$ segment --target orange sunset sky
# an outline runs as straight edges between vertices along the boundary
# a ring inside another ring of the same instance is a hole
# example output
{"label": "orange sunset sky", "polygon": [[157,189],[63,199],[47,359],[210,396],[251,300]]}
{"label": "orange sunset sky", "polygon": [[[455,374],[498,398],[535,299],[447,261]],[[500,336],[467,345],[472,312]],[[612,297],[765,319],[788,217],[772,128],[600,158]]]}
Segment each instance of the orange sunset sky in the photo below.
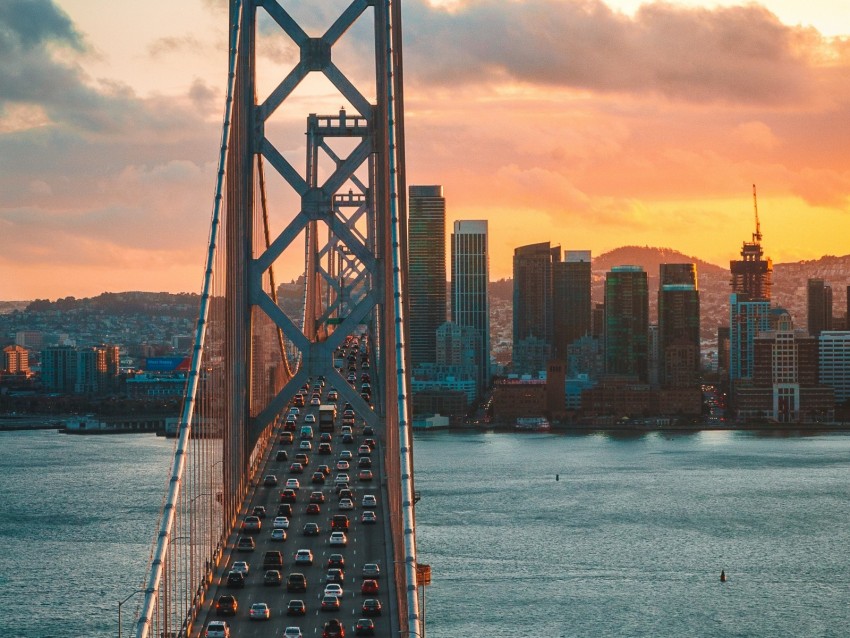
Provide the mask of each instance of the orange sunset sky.
{"label": "orange sunset sky", "polygon": [[[850,254],[850,9],[836,0],[768,0],[758,3],[683,1],[642,3],[637,0],[403,0],[409,183],[445,185],[448,220],[486,218],[490,221],[491,279],[509,276],[514,247],[547,239],[567,249],[591,249],[595,255],[625,244],[671,247],[725,266],[753,231],[751,184],[757,183],[764,249],[776,262]],[[226,76],[226,2],[222,0],[121,0],[3,0],[0,13],[0,300],[91,296],[107,290],[200,291]],[[283,77],[297,53],[284,39],[269,35],[259,46],[262,90]],[[339,64],[352,77],[368,77],[372,65],[359,32],[350,33]],[[339,9],[345,2],[284,1],[307,27],[327,19],[314,5]],[[306,87],[297,100],[327,114],[341,105],[318,84]],[[286,148],[293,158],[304,157],[303,125]],[[300,272],[295,259],[277,278],[289,280]],[[278,222],[296,212],[278,203]]]}

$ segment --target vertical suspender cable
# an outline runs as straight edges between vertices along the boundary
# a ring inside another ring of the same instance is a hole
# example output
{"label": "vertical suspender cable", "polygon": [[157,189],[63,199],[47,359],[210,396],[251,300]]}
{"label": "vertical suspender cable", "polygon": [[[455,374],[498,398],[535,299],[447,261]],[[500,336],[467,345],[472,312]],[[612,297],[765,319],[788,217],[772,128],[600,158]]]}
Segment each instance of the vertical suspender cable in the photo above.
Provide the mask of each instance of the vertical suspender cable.
{"label": "vertical suspender cable", "polygon": [[227,91],[214,202],[204,281],[188,386],[179,426],[179,435],[166,502],[164,506],[156,548],[153,558],[145,591],[145,596],[135,634],[136,638],[147,638],[151,627],[159,590],[163,577],[166,558],[169,547],[186,459],[186,448],[190,438],[192,418],[196,397],[209,308],[210,290],[213,274],[220,220],[223,187],[227,154],[240,27],[241,0],[231,0],[231,9],[234,13],[233,27],[230,36],[230,48]]}

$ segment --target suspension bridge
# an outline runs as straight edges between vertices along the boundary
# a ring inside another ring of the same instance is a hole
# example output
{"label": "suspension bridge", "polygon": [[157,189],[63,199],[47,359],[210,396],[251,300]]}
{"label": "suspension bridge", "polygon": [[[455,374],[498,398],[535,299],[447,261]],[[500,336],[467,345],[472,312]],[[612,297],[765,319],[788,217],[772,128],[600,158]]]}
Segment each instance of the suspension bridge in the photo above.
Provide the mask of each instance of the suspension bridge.
{"label": "suspension bridge", "polygon": [[[303,16],[307,2],[288,7],[282,0],[229,0],[227,89],[202,293],[190,374],[178,427],[174,459],[145,582],[139,585],[137,607],[126,623],[136,638],[204,636],[221,596],[233,594],[240,604],[235,617],[223,619],[232,635],[282,635],[285,627],[302,626],[303,635],[318,635],[332,617],[351,633],[365,628],[354,624],[365,611],[381,612],[374,620],[377,636],[422,636],[424,628],[417,585],[422,583],[423,566],[417,565],[409,381],[405,340],[407,245],[400,1],[396,0],[353,0],[340,3],[338,15],[326,4]],[[343,556],[346,580],[339,610],[321,614],[326,558],[335,565]],[[289,571],[307,574],[306,616],[289,618]],[[304,265],[295,296],[275,278],[275,267],[295,261]],[[361,571],[381,569],[377,595],[368,606],[361,597]],[[266,623],[239,624],[260,599],[269,605],[271,617]],[[282,556],[280,587],[263,579],[267,556]],[[330,539],[328,521],[344,513],[352,520],[346,537]],[[294,64],[267,64],[269,43],[283,43]],[[292,510],[283,533],[269,534],[286,502]],[[242,589],[230,574],[251,564]],[[310,520],[320,529],[318,537],[301,536]],[[313,565],[294,558],[298,549],[311,551]],[[333,400],[340,406],[339,413],[314,406]],[[315,518],[302,518],[309,494]],[[348,503],[336,499],[347,489]],[[293,498],[283,486],[295,486]]]}

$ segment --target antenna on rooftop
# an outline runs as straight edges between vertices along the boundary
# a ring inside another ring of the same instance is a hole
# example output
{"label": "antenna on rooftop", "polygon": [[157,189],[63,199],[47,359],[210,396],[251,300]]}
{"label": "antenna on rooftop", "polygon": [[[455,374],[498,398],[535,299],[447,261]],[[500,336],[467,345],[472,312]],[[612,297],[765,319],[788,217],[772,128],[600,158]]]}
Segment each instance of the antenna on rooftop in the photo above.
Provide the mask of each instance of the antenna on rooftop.
{"label": "antenna on rooftop", "polygon": [[757,185],[753,184],[753,201],[755,217],[756,227],[755,233],[753,235],[753,243],[760,243],[762,236],[760,230],[760,225],[758,212],[756,186]]}

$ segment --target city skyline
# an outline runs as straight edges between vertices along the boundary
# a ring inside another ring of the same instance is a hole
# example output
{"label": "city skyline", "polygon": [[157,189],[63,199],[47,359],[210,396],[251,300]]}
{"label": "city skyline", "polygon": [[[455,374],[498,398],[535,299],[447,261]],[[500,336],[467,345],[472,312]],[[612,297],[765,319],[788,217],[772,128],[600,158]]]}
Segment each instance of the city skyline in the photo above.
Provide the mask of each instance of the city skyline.
{"label": "city skyline", "polygon": [[[517,3],[407,0],[405,22],[408,182],[444,184],[448,204],[447,225],[458,219],[487,219],[490,226],[491,279],[509,277],[513,247],[550,240],[602,253],[625,244],[669,246],[723,266],[736,255],[728,237],[747,237],[753,228],[749,184],[757,183],[765,248],[776,263],[848,252],[842,241],[850,231],[846,119],[850,114],[850,53],[837,36],[850,35],[850,16],[828,0],[773,0],[745,6],[694,1],[663,4],[625,0],[590,2],[538,0]],[[120,4],[98,8],[81,0],[17,1],[15,12],[0,11],[0,32],[9,53],[0,64],[0,273],[0,299],[27,299],[128,290],[199,291],[208,226],[225,75],[225,3],[212,0],[187,0],[177,12],[164,0],[154,0],[135,12]],[[286,69],[292,52],[282,43],[265,42],[260,53],[265,65]],[[285,281],[298,275],[295,265],[283,263],[277,279]],[[594,47],[598,33],[617,40],[618,47]],[[518,38],[499,37],[513,24]],[[561,43],[547,50],[542,42]]]}

